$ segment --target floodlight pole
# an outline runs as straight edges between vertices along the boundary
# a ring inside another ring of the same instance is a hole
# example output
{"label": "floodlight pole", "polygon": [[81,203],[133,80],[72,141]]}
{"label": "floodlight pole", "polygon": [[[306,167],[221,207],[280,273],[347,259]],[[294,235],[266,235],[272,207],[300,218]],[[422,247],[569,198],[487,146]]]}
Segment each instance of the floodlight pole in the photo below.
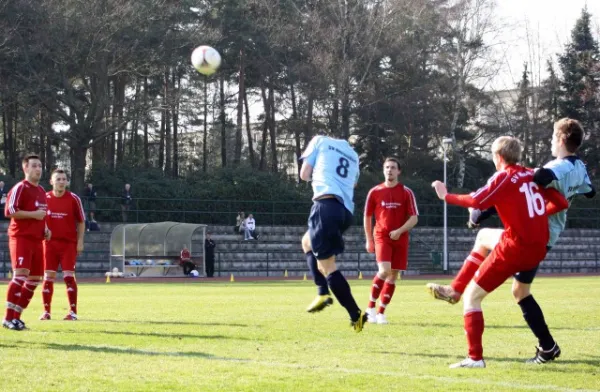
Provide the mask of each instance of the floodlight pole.
{"label": "floodlight pole", "polygon": [[[447,203],[444,199],[443,216],[443,267],[444,273],[449,273],[448,250],[448,234],[447,211]],[[447,148],[452,144],[453,140],[452,138],[445,138],[442,140],[443,156],[443,181],[446,186],[447,180]]]}

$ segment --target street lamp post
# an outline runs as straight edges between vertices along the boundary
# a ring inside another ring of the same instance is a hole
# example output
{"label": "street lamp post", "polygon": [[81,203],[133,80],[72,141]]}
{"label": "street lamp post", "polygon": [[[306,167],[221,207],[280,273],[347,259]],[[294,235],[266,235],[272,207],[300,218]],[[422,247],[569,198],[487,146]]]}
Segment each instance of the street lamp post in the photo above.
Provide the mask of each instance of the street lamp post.
{"label": "street lamp post", "polygon": [[[448,234],[447,211],[447,203],[444,199],[443,220],[443,265],[444,273],[448,273],[449,269],[448,256]],[[453,138],[443,138],[442,142],[443,154],[443,182],[447,187],[447,150],[453,142]]]}

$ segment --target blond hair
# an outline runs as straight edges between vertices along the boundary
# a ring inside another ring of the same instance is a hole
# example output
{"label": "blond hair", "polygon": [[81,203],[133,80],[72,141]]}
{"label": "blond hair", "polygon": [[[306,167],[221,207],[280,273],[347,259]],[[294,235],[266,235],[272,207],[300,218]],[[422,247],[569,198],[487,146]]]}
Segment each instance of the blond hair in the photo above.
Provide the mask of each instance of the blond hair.
{"label": "blond hair", "polygon": [[519,162],[521,158],[522,150],[521,142],[516,137],[508,136],[503,136],[498,138],[493,142],[492,147],[492,154],[498,154],[508,164],[515,164]]}

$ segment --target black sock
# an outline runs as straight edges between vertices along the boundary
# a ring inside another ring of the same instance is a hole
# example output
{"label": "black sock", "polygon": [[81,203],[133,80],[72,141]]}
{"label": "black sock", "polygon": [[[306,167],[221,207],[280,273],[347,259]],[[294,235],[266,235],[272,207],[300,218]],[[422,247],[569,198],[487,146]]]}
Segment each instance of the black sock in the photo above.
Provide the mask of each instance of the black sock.
{"label": "black sock", "polygon": [[352,321],[357,321],[360,315],[360,310],[353,297],[351,291],[349,284],[339,270],[337,270],[327,276],[327,281],[331,289],[338,301],[348,312]]}
{"label": "black sock", "polygon": [[540,307],[532,295],[529,295],[518,303],[521,308],[524,318],[531,330],[538,339],[542,350],[547,351],[553,348],[556,343],[550,333],[542,311]]}
{"label": "black sock", "polygon": [[317,260],[312,251],[305,254],[308,266],[309,269],[313,277],[315,285],[318,287],[318,295],[328,295],[330,294],[327,281],[323,274],[319,271],[318,267]]}

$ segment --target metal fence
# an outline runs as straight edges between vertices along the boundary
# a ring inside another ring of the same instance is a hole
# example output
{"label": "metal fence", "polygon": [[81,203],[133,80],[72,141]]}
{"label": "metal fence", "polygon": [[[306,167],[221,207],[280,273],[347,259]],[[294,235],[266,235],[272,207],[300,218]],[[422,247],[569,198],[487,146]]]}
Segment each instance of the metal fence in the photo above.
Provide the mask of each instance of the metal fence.
{"label": "metal fence", "polygon": [[[127,223],[145,223],[165,221],[175,221],[187,223],[196,223],[226,225],[234,225],[238,212],[253,213],[258,225],[305,225],[311,205],[310,201],[303,202],[291,201],[270,201],[250,200],[246,201],[228,200],[189,199],[135,198],[127,213]],[[585,207],[570,207],[567,228],[589,228],[600,229],[600,209]],[[96,219],[100,221],[113,222],[119,222],[124,221],[120,198],[99,197],[96,202]],[[419,204],[419,226],[441,227],[443,223],[443,202],[432,204]],[[468,218],[468,213],[466,209],[454,206],[448,206],[448,226],[453,227],[464,227]],[[355,218],[355,224],[362,224],[362,205],[357,204]],[[498,219],[493,217],[491,222],[496,224]],[[88,205],[84,200],[84,205],[87,211]]]}

